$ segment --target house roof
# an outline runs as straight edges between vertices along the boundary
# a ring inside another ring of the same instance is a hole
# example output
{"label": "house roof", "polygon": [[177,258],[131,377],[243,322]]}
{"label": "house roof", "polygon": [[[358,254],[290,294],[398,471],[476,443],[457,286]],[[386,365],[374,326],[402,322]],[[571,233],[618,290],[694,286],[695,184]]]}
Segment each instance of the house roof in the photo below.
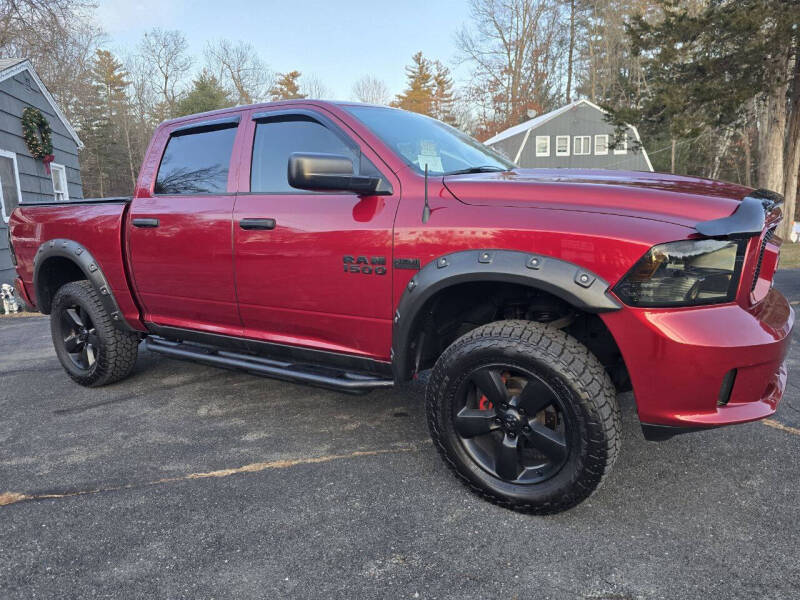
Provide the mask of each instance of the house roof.
{"label": "house roof", "polygon": [[[608,115],[606,110],[586,99],[579,99],[550,112],[540,115],[513,127],[507,129],[497,134],[483,143],[486,145],[491,145],[503,140],[519,134],[527,132],[537,128],[556,117],[563,114],[576,107],[582,105],[586,105]],[[637,141],[641,144],[641,139],[638,131],[635,126],[627,124],[633,132]],[[652,165],[644,147],[640,148],[651,171],[653,170]],[[520,146],[520,153],[522,149]]]}
{"label": "house roof", "polygon": [[599,106],[585,99],[581,99],[572,102],[555,110],[538,116],[513,127],[507,129],[497,134],[483,143],[489,145],[538,127],[558,116],[567,112],[573,108],[584,104],[593,108],[606,114],[607,112]]}
{"label": "house roof", "polygon": [[14,58],[7,58],[5,59],[0,59],[0,82],[1,82],[23,71],[28,71],[53,109],[55,113],[79,148],[84,146],[74,129],[61,110],[47,88],[41,80],[28,59]]}

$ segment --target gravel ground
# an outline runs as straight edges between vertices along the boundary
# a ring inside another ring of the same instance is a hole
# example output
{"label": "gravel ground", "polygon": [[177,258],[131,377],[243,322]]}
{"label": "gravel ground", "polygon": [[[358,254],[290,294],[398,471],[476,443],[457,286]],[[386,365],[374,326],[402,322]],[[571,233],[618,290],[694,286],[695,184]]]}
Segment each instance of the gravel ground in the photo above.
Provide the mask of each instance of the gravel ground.
{"label": "gravel ground", "polygon": [[[116,385],[91,391],[72,384],[61,370],[51,346],[46,318],[0,319],[0,505],[0,572],[0,598],[560,598],[800,598],[799,501],[800,487],[800,389],[796,383],[800,350],[797,341],[791,351],[789,388],[777,414],[772,420],[677,437],[662,443],[645,442],[638,427],[630,393],[620,396],[624,419],[623,451],[612,474],[597,495],[571,511],[550,518],[520,515],[483,502],[466,491],[446,469],[428,440],[421,384],[355,397],[165,359],[142,350],[134,376]],[[778,272],[777,284],[794,302],[800,301],[800,271]]]}

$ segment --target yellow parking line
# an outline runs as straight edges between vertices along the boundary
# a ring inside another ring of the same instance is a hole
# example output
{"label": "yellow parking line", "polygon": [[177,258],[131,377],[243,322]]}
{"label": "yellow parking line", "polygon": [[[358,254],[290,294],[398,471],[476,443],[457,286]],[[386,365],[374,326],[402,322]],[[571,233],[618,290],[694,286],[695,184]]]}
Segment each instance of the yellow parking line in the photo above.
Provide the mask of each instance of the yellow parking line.
{"label": "yellow parking line", "polygon": [[772,419],[765,419],[761,421],[764,425],[795,435],[800,435],[800,429],[793,427],[785,425],[784,424]]}
{"label": "yellow parking line", "polygon": [[398,448],[363,451],[357,451],[346,454],[331,455],[253,463],[234,468],[205,472],[192,473],[177,477],[159,479],[142,483],[68,492],[57,494],[27,494],[12,492],[0,493],[0,507],[25,501],[48,499],[57,499],[144,487],[197,479],[226,477],[235,474],[259,472],[270,469],[282,469],[305,464],[315,464],[347,459],[417,451],[418,446],[412,445]]}

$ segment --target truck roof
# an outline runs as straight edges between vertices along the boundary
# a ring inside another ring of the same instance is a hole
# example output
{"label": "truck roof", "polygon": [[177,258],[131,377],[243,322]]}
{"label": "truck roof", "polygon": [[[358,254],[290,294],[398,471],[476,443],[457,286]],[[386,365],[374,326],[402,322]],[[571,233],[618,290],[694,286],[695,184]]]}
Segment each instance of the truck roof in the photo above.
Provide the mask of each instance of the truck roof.
{"label": "truck roof", "polygon": [[348,106],[370,106],[398,110],[402,109],[380,105],[350,101],[337,101],[310,99],[302,98],[304,99],[296,99],[257,103],[246,105],[241,105],[230,107],[168,119],[163,121],[159,126],[174,124],[193,120],[199,117],[213,117],[213,116],[253,109],[281,106],[285,106],[289,107],[299,105],[337,106],[341,107]]}

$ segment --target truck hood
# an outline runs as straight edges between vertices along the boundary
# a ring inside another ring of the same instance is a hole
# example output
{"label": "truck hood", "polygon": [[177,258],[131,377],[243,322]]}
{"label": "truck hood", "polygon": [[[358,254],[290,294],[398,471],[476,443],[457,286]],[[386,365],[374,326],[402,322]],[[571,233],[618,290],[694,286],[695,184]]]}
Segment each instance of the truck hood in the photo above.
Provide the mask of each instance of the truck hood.
{"label": "truck hood", "polygon": [[692,227],[698,223],[731,215],[751,189],[743,186],[698,178],[646,172],[559,169],[516,169],[512,171],[448,176],[443,177],[444,184],[457,199],[464,203],[473,205],[531,207],[612,214],[656,220]]}

